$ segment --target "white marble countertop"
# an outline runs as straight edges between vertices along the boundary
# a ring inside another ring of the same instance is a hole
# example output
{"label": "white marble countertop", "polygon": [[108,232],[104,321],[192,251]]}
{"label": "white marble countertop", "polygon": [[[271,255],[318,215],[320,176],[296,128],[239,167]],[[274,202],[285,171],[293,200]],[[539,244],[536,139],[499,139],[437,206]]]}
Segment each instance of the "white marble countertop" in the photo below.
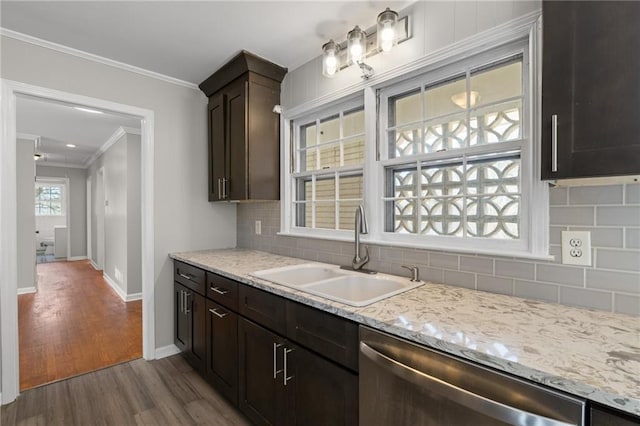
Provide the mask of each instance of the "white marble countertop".
{"label": "white marble countertop", "polygon": [[275,267],[312,262],[258,251],[239,249],[227,249],[180,253],[172,253],[170,257],[210,271],[393,334],[518,376],[640,416],[640,318],[543,302],[431,283],[405,293],[359,308],[342,304],[249,276],[251,272]]}

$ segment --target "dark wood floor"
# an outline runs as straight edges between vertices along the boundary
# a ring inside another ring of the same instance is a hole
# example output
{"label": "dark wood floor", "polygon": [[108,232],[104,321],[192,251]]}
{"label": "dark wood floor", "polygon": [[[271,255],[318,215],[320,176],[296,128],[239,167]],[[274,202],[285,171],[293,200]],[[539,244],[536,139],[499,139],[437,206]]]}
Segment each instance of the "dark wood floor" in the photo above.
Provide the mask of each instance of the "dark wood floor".
{"label": "dark wood floor", "polygon": [[18,296],[20,385],[22,390],[142,357],[142,302],[138,301],[125,303],[119,298],[102,277],[102,271],[94,270],[88,261],[42,263],[37,265],[38,279],[38,292]]}
{"label": "dark wood floor", "polygon": [[193,370],[179,354],[171,357],[150,362],[139,359],[23,392],[14,403],[2,406],[0,424],[4,426],[23,425],[62,425],[66,426],[111,425],[249,425],[248,421]]}

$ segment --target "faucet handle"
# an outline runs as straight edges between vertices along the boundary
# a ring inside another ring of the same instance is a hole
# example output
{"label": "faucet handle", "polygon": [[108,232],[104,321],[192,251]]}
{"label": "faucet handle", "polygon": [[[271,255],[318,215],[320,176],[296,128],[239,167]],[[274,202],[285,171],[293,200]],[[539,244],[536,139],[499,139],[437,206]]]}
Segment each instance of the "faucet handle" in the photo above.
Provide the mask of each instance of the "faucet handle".
{"label": "faucet handle", "polygon": [[408,269],[412,273],[412,277],[410,281],[414,282],[418,282],[420,281],[419,274],[419,269],[417,266],[413,265],[402,265],[402,268]]}

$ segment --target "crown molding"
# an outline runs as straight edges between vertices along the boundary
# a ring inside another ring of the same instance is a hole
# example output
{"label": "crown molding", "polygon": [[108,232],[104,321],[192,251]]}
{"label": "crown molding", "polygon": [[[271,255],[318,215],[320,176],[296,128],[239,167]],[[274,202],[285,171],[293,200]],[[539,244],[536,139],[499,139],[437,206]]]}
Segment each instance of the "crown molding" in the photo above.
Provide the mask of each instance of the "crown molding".
{"label": "crown molding", "polygon": [[35,162],[36,167],[48,167],[67,168],[82,169],[86,169],[87,167],[85,165],[71,164],[56,162],[49,162],[45,161],[41,162],[39,162],[39,160]]}
{"label": "crown molding", "polygon": [[36,142],[40,139],[41,136],[39,135],[24,133],[16,133],[16,139],[21,139],[28,140]]}
{"label": "crown molding", "polygon": [[123,136],[127,134],[132,134],[141,135],[141,130],[129,127],[120,126],[107,140],[84,164],[81,168],[87,168],[94,162],[114,144]]}
{"label": "crown molding", "polygon": [[200,90],[196,84],[172,77],[152,71],[107,58],[63,45],[52,42],[5,28],[0,27],[0,35],[3,36],[60,52],[127,71],[135,73],[169,83],[185,87],[199,91]]}

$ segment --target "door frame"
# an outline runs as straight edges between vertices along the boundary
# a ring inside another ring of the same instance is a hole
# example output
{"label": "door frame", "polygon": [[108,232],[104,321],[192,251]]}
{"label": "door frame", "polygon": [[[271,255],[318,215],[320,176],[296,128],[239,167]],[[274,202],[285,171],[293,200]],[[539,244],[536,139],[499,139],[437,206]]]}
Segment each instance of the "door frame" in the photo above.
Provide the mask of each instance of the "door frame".
{"label": "door frame", "polygon": [[92,182],[92,177],[88,176],[86,180],[86,242],[86,246],[87,258],[93,265],[92,256],[92,240],[91,235],[92,225],[92,221],[91,217],[93,210],[91,207],[92,199],[92,192],[91,188]]}
{"label": "door frame", "polygon": [[14,401],[19,393],[18,312],[17,281],[17,237],[16,222],[17,218],[16,199],[16,95],[26,95],[86,106],[90,108],[108,110],[141,118],[141,156],[142,274],[142,291],[143,295],[142,314],[143,359],[155,359],[155,325],[154,290],[155,271],[154,258],[154,111],[100,99],[33,85],[5,79],[1,79],[0,110],[0,156],[3,160],[0,166],[0,222],[0,272],[0,291],[1,377],[2,405]]}
{"label": "door frame", "polygon": [[105,212],[105,201],[107,198],[105,191],[106,188],[105,181],[104,165],[97,170],[96,177],[96,191],[95,195],[96,211],[96,259],[95,263],[96,269],[104,271],[105,265]]}

